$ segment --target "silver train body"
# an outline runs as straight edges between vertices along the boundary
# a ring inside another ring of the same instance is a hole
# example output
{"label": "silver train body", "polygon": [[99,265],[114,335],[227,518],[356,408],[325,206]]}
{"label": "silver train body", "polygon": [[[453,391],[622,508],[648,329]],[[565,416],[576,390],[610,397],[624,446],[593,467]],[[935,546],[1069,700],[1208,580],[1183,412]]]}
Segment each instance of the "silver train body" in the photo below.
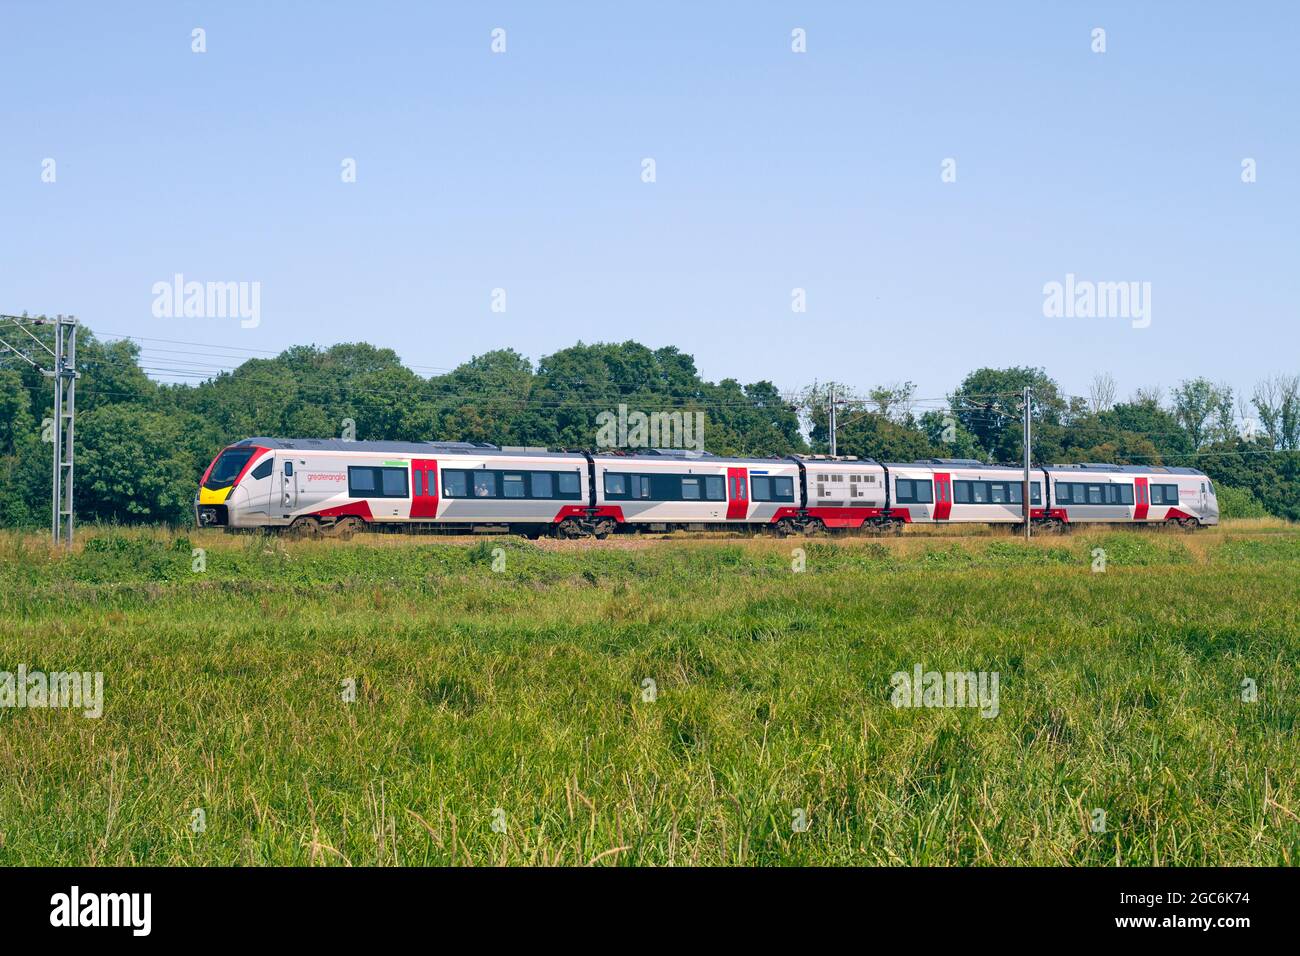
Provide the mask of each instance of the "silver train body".
{"label": "silver train body", "polygon": [[[533,535],[602,536],[621,531],[766,527],[787,534],[841,529],[898,530],[908,523],[1022,523],[1024,470],[950,458],[903,463],[817,457],[771,459],[729,458],[685,452],[606,454],[505,449],[473,443],[348,442],[343,440],[250,438],[223,449],[205,473],[194,506],[198,524],[232,529],[286,528],[347,534],[371,526],[428,526],[450,531],[509,530]],[[1088,464],[1043,466],[1031,469],[1031,520],[1052,528],[1079,523],[1178,523],[1188,527],[1217,524],[1219,513],[1212,481],[1195,469]]]}

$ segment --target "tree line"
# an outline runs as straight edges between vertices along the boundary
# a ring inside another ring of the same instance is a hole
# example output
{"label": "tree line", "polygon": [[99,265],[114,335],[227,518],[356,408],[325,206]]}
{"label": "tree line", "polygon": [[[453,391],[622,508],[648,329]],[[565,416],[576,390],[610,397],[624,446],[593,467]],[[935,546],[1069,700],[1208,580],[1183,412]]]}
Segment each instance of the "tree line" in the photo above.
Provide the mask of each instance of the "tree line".
{"label": "tree line", "polygon": [[[443,374],[424,377],[403,365],[395,351],[362,343],[293,347],[274,357],[249,359],[196,384],[161,383],[149,377],[133,340],[101,340],[83,325],[78,342],[76,505],[78,519],[132,523],[189,521],[197,482],[217,450],[245,437],[354,437],[360,440],[457,440],[581,450],[596,445],[598,415],[624,406],[639,412],[703,412],[705,448],[716,454],[769,456],[827,452],[829,393],[836,393],[838,453],[891,461],[947,456],[1013,463],[1022,461],[1022,391],[1030,387],[1034,462],[1095,462],[1196,466],[1216,480],[1225,514],[1272,514],[1300,520],[1300,376],[1278,375],[1261,382],[1248,397],[1201,377],[1184,381],[1168,393],[1146,388],[1119,402],[1110,376],[1097,376],[1088,396],[1067,396],[1042,368],[978,368],[942,399],[919,399],[911,382],[881,384],[860,394],[840,383],[816,383],[795,394],[783,393],[770,382],[706,381],[691,356],[674,347],[652,349],[635,342],[577,344],[533,362],[513,350],[488,351]],[[0,526],[35,527],[49,522],[52,392],[48,378],[12,350],[0,357]],[[37,326],[34,334],[49,337],[49,327]]]}

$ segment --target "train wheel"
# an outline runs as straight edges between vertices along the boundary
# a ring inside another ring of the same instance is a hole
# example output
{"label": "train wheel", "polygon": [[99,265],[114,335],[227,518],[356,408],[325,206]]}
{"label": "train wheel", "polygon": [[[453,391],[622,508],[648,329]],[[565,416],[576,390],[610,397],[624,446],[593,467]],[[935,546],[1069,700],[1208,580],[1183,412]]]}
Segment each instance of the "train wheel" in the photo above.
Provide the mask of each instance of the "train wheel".
{"label": "train wheel", "polygon": [[566,518],[557,525],[555,529],[555,534],[556,538],[572,539],[584,536],[584,531],[579,521],[574,518]]}
{"label": "train wheel", "polygon": [[349,540],[358,532],[365,529],[361,518],[353,516],[340,518],[336,523],[333,530],[334,535],[342,540]]}
{"label": "train wheel", "polygon": [[823,536],[827,534],[828,530],[824,522],[818,518],[811,518],[805,526],[805,533],[810,536]]}
{"label": "train wheel", "polygon": [[295,518],[289,528],[289,536],[294,539],[314,538],[320,535],[320,520],[311,516]]}
{"label": "train wheel", "polygon": [[793,519],[787,518],[783,518],[776,523],[775,530],[777,535],[781,537],[787,537],[798,533],[799,528],[797,524]]}

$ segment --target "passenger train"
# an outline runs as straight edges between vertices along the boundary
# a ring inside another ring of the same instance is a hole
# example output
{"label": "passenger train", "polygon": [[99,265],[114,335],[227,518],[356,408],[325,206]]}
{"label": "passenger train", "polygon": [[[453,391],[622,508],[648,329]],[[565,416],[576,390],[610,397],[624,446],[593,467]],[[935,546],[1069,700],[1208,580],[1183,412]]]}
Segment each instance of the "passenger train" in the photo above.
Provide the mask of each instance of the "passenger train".
{"label": "passenger train", "polygon": [[[205,471],[195,502],[196,523],[228,529],[287,529],[302,536],[326,533],[347,537],[366,528],[424,526],[449,531],[507,531],[531,536],[598,537],[622,532],[719,529],[770,530],[783,535],[857,529],[880,533],[901,531],[908,524],[1023,523],[1024,469],[961,459],[933,459],[904,463],[812,456],[765,459],[720,457],[705,453],[655,450],[636,454],[559,452],[459,442],[404,443],[309,439],[248,438],[223,449]],[[1190,468],[1094,464],[1038,466],[1031,470],[1030,514],[1033,525],[1052,531],[1090,522],[1168,524],[1191,528],[1219,523],[1219,511],[1213,484],[1204,473]]]}

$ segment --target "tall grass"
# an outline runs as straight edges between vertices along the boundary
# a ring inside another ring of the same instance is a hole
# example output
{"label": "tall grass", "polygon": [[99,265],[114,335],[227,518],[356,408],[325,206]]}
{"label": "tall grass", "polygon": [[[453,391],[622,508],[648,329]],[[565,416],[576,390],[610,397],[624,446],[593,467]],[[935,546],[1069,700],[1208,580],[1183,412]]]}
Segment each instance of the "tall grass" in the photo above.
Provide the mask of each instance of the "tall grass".
{"label": "tall grass", "polygon": [[[1300,534],[1264,521],[1194,535],[1090,531],[1025,543],[1003,535],[802,540],[701,539],[583,543],[362,536],[351,542],[304,542],[181,531],[92,531],[71,554],[54,553],[38,536],[0,535],[0,669],[103,671],[106,709],[98,721],[70,711],[0,708],[0,864],[977,864],[1190,865],[1294,863],[1300,850],[1297,650],[1300,643]],[[988,720],[972,709],[895,709],[889,677],[919,664],[926,670],[998,672],[1001,708]],[[1259,689],[1255,703],[1241,699],[1246,678]]]}

